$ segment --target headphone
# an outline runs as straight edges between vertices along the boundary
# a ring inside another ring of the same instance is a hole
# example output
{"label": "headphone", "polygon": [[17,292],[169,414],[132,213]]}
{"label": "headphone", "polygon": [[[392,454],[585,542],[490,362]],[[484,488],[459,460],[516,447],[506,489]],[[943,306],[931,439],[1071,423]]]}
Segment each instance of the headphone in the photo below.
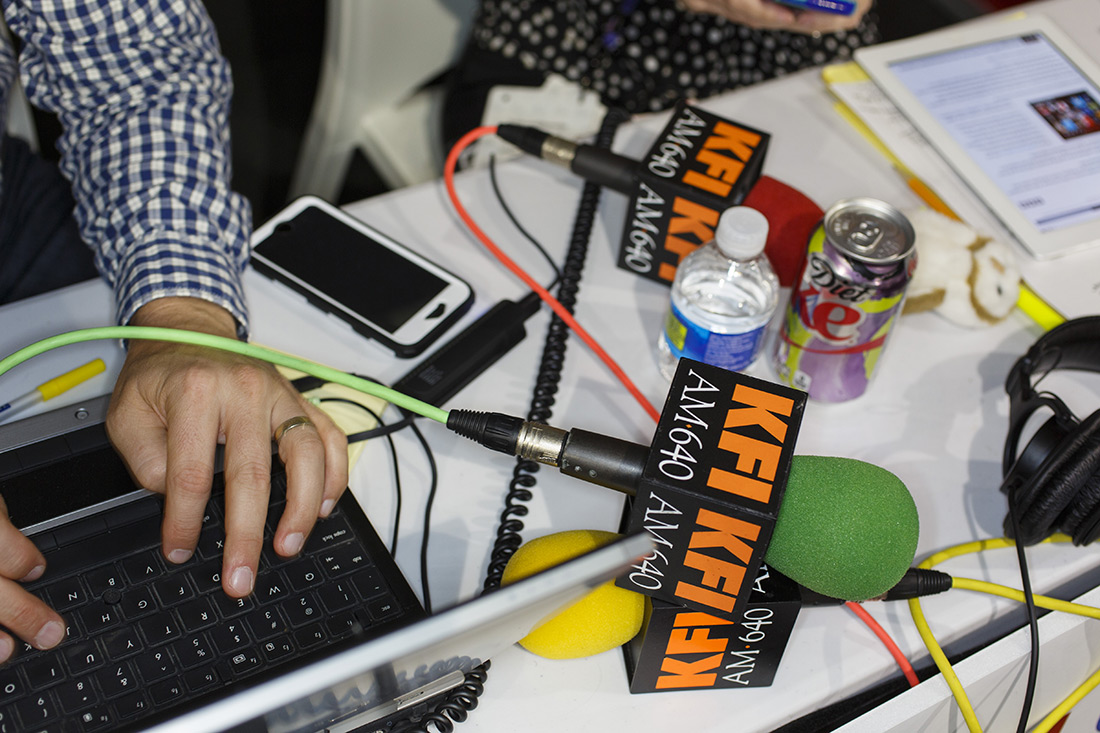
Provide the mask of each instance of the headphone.
{"label": "headphone", "polygon": [[[1078,545],[1091,543],[1100,536],[1100,409],[1080,421],[1054,393],[1036,391],[1033,378],[1041,378],[1054,369],[1068,369],[1100,372],[1100,315],[1065,321],[1041,337],[1013,366],[1006,380],[1005,389],[1010,398],[1009,429],[1005,444],[1002,467],[1004,479],[1001,488],[1018,517],[1019,535],[1016,540],[1024,546],[1039,542],[1056,532],[1064,532]],[[1031,415],[1042,407],[1054,413],[1038,429],[1017,457],[1020,436]],[[1012,537],[1011,520],[1006,516],[1004,527],[1006,536]]]}

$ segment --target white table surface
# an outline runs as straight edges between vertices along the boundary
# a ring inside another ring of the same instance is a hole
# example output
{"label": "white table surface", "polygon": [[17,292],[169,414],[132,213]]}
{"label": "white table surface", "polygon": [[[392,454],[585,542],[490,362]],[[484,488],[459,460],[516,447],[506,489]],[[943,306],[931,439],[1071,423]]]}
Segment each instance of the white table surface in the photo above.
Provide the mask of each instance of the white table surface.
{"label": "white table surface", "polygon": [[[1006,506],[998,490],[1008,405],[1002,382],[1013,362],[1042,332],[1019,312],[994,327],[967,331],[931,313],[903,317],[885,351],[876,379],[863,397],[844,404],[808,404],[797,452],[853,457],[880,465],[901,476],[915,497],[921,520],[918,558],[962,541],[999,536]],[[480,705],[460,731],[683,730],[766,731],[900,674],[891,657],[863,624],[845,608],[803,608],[772,687],[630,695],[619,650],[580,660],[548,661],[515,647],[496,657]],[[883,160],[836,114],[816,72],[805,72],[704,103],[705,108],[773,134],[764,172],[802,190],[823,208],[842,198],[871,195],[905,209],[921,204]],[[514,459],[481,448],[426,420],[420,422],[441,472],[430,537],[431,596],[437,610],[478,593]],[[661,405],[667,385],[659,375],[653,347],[668,300],[668,289],[613,266],[627,201],[612,191],[602,199],[580,288],[577,317],[623,366],[653,403]],[[432,183],[355,203],[348,210],[471,281],[478,298],[465,324],[503,297],[520,298],[525,289],[470,236],[447,203],[442,183]],[[245,282],[253,317],[253,341],[391,382],[411,367],[252,271]],[[648,444],[653,422],[579,340],[571,337],[551,422]],[[540,161],[522,158],[498,170],[507,199],[525,226],[556,255],[565,252],[581,182]],[[109,291],[94,281],[0,308],[0,349],[6,354],[29,342],[64,330],[112,323]],[[542,469],[525,524],[524,539],[569,528],[615,529],[620,515],[621,496]],[[526,414],[548,319],[546,308],[528,322],[528,339],[445,406]],[[108,372],[63,398],[70,403],[108,390],[122,358],[117,343],[97,342],[58,349],[0,378],[2,395],[20,394],[51,375],[98,355],[108,360]],[[405,494],[397,560],[418,590],[422,506],[428,485],[427,465],[418,443],[406,431],[395,436]],[[924,601],[924,609],[942,643],[996,630],[1013,604],[956,590]],[[518,262],[545,283],[551,278],[542,257],[516,233],[497,206],[484,170],[459,175],[459,192],[475,219]],[[383,441],[373,441],[354,468],[350,486],[384,538],[393,530],[392,463]],[[1028,550],[1036,591],[1050,590],[1100,567],[1096,549],[1042,546]],[[928,661],[904,604],[865,604],[917,665]],[[950,572],[1012,585],[1019,583],[1015,556],[1003,551],[954,561]],[[1097,381],[1077,375],[1057,375],[1046,383],[1082,415],[1096,404]],[[615,149],[640,155],[664,121],[661,115],[623,128]],[[1100,253],[1090,252],[1041,267],[1097,267]],[[767,360],[753,366],[754,375],[771,377]]]}

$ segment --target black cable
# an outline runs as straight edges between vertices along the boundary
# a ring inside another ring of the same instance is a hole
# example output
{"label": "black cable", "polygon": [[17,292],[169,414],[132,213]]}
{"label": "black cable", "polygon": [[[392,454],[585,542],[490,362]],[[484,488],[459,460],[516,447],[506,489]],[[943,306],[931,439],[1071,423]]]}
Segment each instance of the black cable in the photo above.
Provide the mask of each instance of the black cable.
{"label": "black cable", "polygon": [[540,252],[551,268],[555,275],[554,279],[545,289],[550,290],[559,283],[562,277],[562,272],[553,258],[545,248],[536,238],[532,236],[520,222],[505,199],[499,186],[496,174],[496,158],[494,154],[489,160],[489,172],[492,189],[499,204],[507,217],[518,231]]}
{"label": "black cable", "polygon": [[[392,460],[395,486],[395,508],[390,549],[390,555],[396,557],[396,553],[398,541],[400,520],[402,512],[403,498],[403,493],[400,475],[399,462],[394,441],[388,431],[385,436],[389,445]],[[351,399],[335,397],[319,398],[318,403],[339,403],[346,404],[361,408],[372,416],[382,428],[388,427],[384,422],[379,414],[366,405]],[[348,435],[348,443],[357,442]]]}
{"label": "black cable", "polygon": [[[1028,678],[1024,696],[1021,714],[1017,729],[1018,733],[1026,731],[1036,689],[1040,650],[1039,643],[1038,616],[1030,581],[1024,545],[1017,541],[1015,545],[1021,576],[1021,588],[1024,595],[1030,633],[1030,654]],[[1015,538],[1020,536],[1018,519],[1015,509],[1015,497],[1010,497],[1008,504],[1008,513]]]}
{"label": "black cable", "polygon": [[[506,563],[522,543],[523,518],[528,512],[527,504],[532,498],[531,488],[535,486],[539,464],[531,460],[517,459],[504,501],[504,508],[499,517],[496,539],[491,550],[483,590],[488,591],[498,587]],[[576,296],[602,188],[597,184],[586,181],[579,201],[569,246],[556,298],[572,314],[576,301]],[[549,422],[564,359],[569,329],[555,313],[548,328],[527,418],[531,421]],[[610,148],[616,129],[630,116],[622,110],[611,109],[605,117],[595,142],[596,146],[605,149]]]}
{"label": "black cable", "polygon": [[[582,192],[565,267],[559,270],[541,245],[527,233],[512,214],[497,186],[491,159],[490,174],[497,197],[506,213],[517,227],[551,262],[557,275],[559,301],[572,313],[601,189],[598,184],[586,183]],[[525,516],[528,509],[522,505],[531,499],[531,493],[526,489],[536,483],[533,474],[538,468],[538,463],[520,460],[517,464],[500,520],[484,587],[485,592],[498,586],[504,564],[522,542],[519,532],[524,526],[516,517]],[[402,723],[392,729],[392,733],[452,733],[455,724],[466,720],[470,711],[477,707],[491,663],[487,660],[466,674],[463,683],[449,692],[430,712]],[[549,419],[564,357],[568,328],[555,314],[548,330],[528,419]],[[423,446],[431,468],[432,480],[425,508],[424,527],[420,558],[425,611],[431,612],[427,566],[430,517],[438,484],[436,465],[429,445],[417,426],[411,420],[408,424]],[[630,117],[624,110],[612,109],[605,117],[595,144],[610,149],[616,129]]]}
{"label": "black cable", "polygon": [[382,424],[378,427],[356,433],[348,434],[347,439],[349,443],[359,442],[378,437],[387,437],[411,425],[415,419],[419,417],[417,414],[409,414],[400,420],[386,424]]}
{"label": "black cable", "polygon": [[410,428],[421,444],[425,452],[430,467],[431,477],[429,492],[425,503],[423,531],[420,554],[420,565],[422,585],[423,603],[426,612],[431,613],[431,605],[428,575],[428,567],[427,558],[432,509],[437,491],[438,479],[438,473],[434,455],[427,441],[418,427],[415,423],[410,423]]}

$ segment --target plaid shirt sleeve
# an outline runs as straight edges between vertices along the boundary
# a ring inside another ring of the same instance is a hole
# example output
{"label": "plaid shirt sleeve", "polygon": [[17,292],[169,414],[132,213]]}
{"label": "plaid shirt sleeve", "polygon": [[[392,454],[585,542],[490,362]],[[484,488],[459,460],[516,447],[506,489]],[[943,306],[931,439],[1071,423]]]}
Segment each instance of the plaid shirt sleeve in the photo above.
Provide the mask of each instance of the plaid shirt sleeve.
{"label": "plaid shirt sleeve", "polygon": [[115,291],[118,323],[127,323],[139,307],[157,298],[175,295],[202,298],[226,308],[237,320],[242,338],[249,327],[240,277],[248,260],[251,219],[247,200],[229,190],[228,114],[232,85],[229,68],[219,49],[215,31],[199,0],[3,0],[5,15],[13,32],[23,40],[20,62],[21,79],[33,104],[57,114],[64,131],[58,143],[63,173],[72,181],[76,206],[75,214],[84,239],[95,248],[97,267]]}

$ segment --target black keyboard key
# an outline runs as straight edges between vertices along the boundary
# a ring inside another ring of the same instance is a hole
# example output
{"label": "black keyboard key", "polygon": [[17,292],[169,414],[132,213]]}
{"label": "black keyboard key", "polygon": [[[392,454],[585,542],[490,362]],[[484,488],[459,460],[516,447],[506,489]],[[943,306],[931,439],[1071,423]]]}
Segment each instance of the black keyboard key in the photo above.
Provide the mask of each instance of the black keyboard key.
{"label": "black keyboard key", "polygon": [[351,582],[361,597],[365,600],[368,600],[386,594],[388,590],[380,572],[373,568],[355,573],[350,579]]}
{"label": "black keyboard key", "polygon": [[399,604],[390,597],[385,597],[373,600],[367,603],[366,608],[372,619],[376,622],[380,622],[398,616],[401,610]]}
{"label": "black keyboard key", "polygon": [[188,689],[194,692],[200,691],[216,685],[220,678],[212,666],[210,666],[189,671],[183,675],[184,682]]}
{"label": "black keyboard key", "polygon": [[287,631],[288,627],[276,607],[256,609],[245,616],[245,622],[253,638],[259,641],[264,640]]}
{"label": "black keyboard key", "polygon": [[171,647],[176,657],[184,668],[191,668],[203,664],[212,663],[216,658],[213,648],[204,634],[198,634],[174,643]]}
{"label": "black keyboard key", "polygon": [[221,578],[222,562],[220,555],[217,559],[202,562],[190,570],[188,574],[198,591],[199,595],[221,590],[222,582]]}
{"label": "black keyboard key", "polygon": [[71,672],[78,675],[102,665],[105,661],[105,656],[93,640],[84,640],[71,645],[62,645],[62,651]]}
{"label": "black keyboard key", "polygon": [[294,646],[288,636],[279,636],[281,637],[264,642],[261,647],[265,657],[269,662],[275,662],[288,657],[294,653]]}
{"label": "black keyboard key", "polygon": [[187,581],[185,574],[177,573],[153,582],[153,588],[162,605],[166,607],[179,604],[193,598],[195,594]]}
{"label": "black keyboard key", "polygon": [[313,594],[308,593],[298,596],[283,604],[282,608],[286,615],[288,620],[292,627],[299,627],[322,618],[323,614]]}
{"label": "black keyboard key", "polygon": [[315,562],[310,558],[301,558],[281,569],[289,581],[292,589],[296,591],[304,591],[316,586],[325,579],[319,571]]}
{"label": "black keyboard key", "polygon": [[40,593],[44,593],[47,601],[58,612],[63,613],[86,603],[89,599],[88,593],[78,577],[71,577],[50,584],[41,589]]}
{"label": "black keyboard key", "polygon": [[151,649],[135,658],[133,662],[144,683],[154,682],[176,674],[179,669],[166,648]]}
{"label": "black keyboard key", "polygon": [[111,590],[120,591],[125,587],[125,578],[115,564],[111,564],[91,570],[83,575],[93,597],[98,597]]}
{"label": "black keyboard key", "polygon": [[322,643],[327,639],[327,635],[321,623],[318,622],[302,628],[294,632],[293,637],[295,642],[299,648],[307,648]]}
{"label": "black keyboard key", "polygon": [[4,707],[0,706],[0,733],[21,733],[21,727],[17,720],[14,707]]}
{"label": "black keyboard key", "polygon": [[262,661],[256,650],[249,648],[235,654],[230,657],[228,663],[228,667],[231,673],[235,677],[239,677],[252,673],[260,668]]}
{"label": "black keyboard key", "polygon": [[342,577],[368,564],[365,556],[359,547],[350,544],[340,547],[330,548],[316,556],[326,575],[330,578]]}
{"label": "black keyboard key", "polygon": [[149,705],[141,691],[134,691],[118,699],[112,704],[115,711],[120,718],[125,718],[135,716],[141,714],[149,709]]}
{"label": "black keyboard key", "polygon": [[205,559],[220,559],[223,553],[225,540],[224,529],[219,525],[203,530],[200,534],[197,546],[197,550],[200,556]]}
{"label": "black keyboard key", "polygon": [[349,608],[358,602],[349,580],[340,581],[330,581],[317,589],[317,593],[324,607],[328,612],[333,613]]}
{"label": "black keyboard key", "polygon": [[116,724],[117,720],[114,715],[108,707],[104,705],[80,714],[78,721],[84,731],[91,733],[95,731],[108,730],[112,728]]}
{"label": "black keyboard key", "polygon": [[134,675],[133,669],[128,661],[112,664],[92,674],[99,687],[107,698],[116,697],[136,689],[138,682]]}
{"label": "black keyboard key", "polygon": [[237,619],[224,622],[214,627],[210,632],[211,637],[217,650],[224,655],[236,652],[250,644],[250,639],[241,620]]}
{"label": "black keyboard key", "polygon": [[67,681],[58,687],[56,691],[62,710],[70,716],[93,707],[100,700],[94,689],[90,676]]}
{"label": "black keyboard key", "polygon": [[0,666],[0,710],[5,709],[7,705],[24,694],[28,689],[26,685],[16,670],[9,665],[5,667]]}
{"label": "black keyboard key", "polygon": [[333,515],[317,523],[305,544],[303,552],[307,555],[311,555],[319,551],[325,550],[332,546],[353,538],[354,535],[345,517],[338,515]]}
{"label": "black keyboard key", "polygon": [[93,635],[117,625],[121,620],[121,614],[118,606],[105,603],[100,600],[92,603],[78,610],[75,614],[88,634]]}
{"label": "black keyboard key", "polygon": [[290,585],[279,570],[269,569],[259,574],[252,596],[261,605],[290,596],[291,591]]}
{"label": "black keyboard key", "polygon": [[65,679],[65,673],[59,653],[53,653],[34,660],[23,665],[23,670],[30,689],[36,691],[59,682]]}
{"label": "black keyboard key", "polygon": [[149,645],[154,646],[176,639],[181,635],[180,627],[171,614],[165,612],[145,618],[138,622],[138,626]]}
{"label": "black keyboard key", "polygon": [[120,563],[126,576],[131,583],[137,584],[152,580],[162,576],[163,572],[163,562],[159,549],[157,550],[149,550],[123,559]]}
{"label": "black keyboard key", "polygon": [[200,597],[181,606],[176,610],[182,624],[183,631],[188,633],[197,631],[208,627],[217,621],[217,615],[209,598]]}
{"label": "black keyboard key", "polygon": [[16,702],[14,707],[26,730],[32,729],[60,718],[61,712],[56,702],[49,693],[41,693],[37,692]]}
{"label": "black keyboard key", "polygon": [[256,606],[251,598],[252,597],[234,598],[220,591],[218,591],[209,596],[214,603],[220,615],[224,618],[233,618],[242,615]]}
{"label": "black keyboard key", "polygon": [[150,586],[139,586],[126,589],[119,604],[125,618],[129,620],[135,620],[158,610],[157,602]]}
{"label": "black keyboard key", "polygon": [[325,620],[325,627],[331,638],[339,638],[349,635],[353,632],[362,628],[362,624],[358,621],[352,612],[348,611],[332,615]]}
{"label": "black keyboard key", "polygon": [[185,694],[185,690],[183,684],[177,678],[154,684],[149,687],[149,693],[154,705],[160,707],[166,707],[183,699]]}
{"label": "black keyboard key", "polygon": [[108,632],[101,637],[108,659],[117,660],[134,655],[144,650],[145,646],[135,627],[129,625],[122,628]]}

